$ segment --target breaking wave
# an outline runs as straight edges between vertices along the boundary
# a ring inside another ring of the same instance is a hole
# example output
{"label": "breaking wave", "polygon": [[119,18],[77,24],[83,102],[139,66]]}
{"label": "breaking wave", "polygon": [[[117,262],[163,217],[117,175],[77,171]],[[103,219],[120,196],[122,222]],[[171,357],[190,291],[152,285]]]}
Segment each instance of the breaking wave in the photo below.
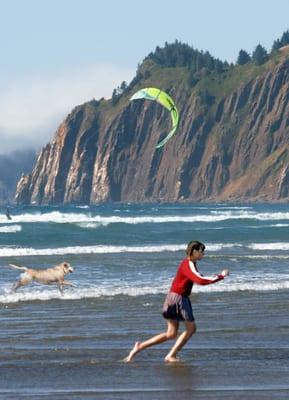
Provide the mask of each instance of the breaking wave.
{"label": "breaking wave", "polygon": [[[110,224],[134,224],[157,223],[157,224],[182,222],[182,223],[205,222],[216,222],[230,220],[242,220],[240,219],[263,221],[289,221],[289,212],[283,212],[261,213],[244,209],[239,209],[237,210],[212,210],[206,214],[174,215],[157,215],[135,216],[123,216],[115,215],[109,216],[93,215],[89,212],[85,213],[66,213],[58,211],[55,211],[44,213],[39,212],[35,213],[26,213],[18,215],[14,215],[10,223],[55,223],[62,224],[66,223],[77,224],[84,228],[89,228],[101,226],[106,226]],[[10,224],[5,217],[0,216],[0,223]],[[286,226],[284,223],[275,226]]]}
{"label": "breaking wave", "polygon": [[20,232],[22,229],[23,228],[19,225],[9,225],[5,226],[0,226],[0,233],[13,233]]}
{"label": "breaking wave", "polygon": [[[135,297],[138,296],[165,294],[168,290],[167,284],[160,282],[154,285],[145,286],[141,282],[137,283],[134,282],[131,286],[122,287],[110,285],[101,287],[97,286],[70,288],[65,291],[63,295],[55,288],[48,288],[44,287],[40,289],[32,286],[20,289],[17,293],[11,292],[7,286],[0,288],[0,303],[4,304],[31,301],[47,301],[56,299],[63,300],[76,300],[93,298],[106,297],[113,298],[122,295]],[[206,286],[201,286],[195,285],[193,292],[198,293],[206,292],[215,293],[245,291],[276,291],[289,289],[289,279],[277,282],[267,281],[251,281],[247,282],[242,279],[240,282],[220,282],[222,283]]]}
{"label": "breaking wave", "polygon": [[[71,246],[51,248],[16,247],[10,246],[6,246],[0,247],[0,257],[33,256],[69,255],[105,254],[122,253],[154,253],[171,252],[184,251],[186,247],[186,243],[181,244],[136,246],[125,246],[103,245],[81,246]],[[224,250],[237,249],[241,249],[247,251],[253,250],[264,251],[289,251],[289,242],[278,242],[276,243],[254,243],[250,244],[232,243],[210,243],[206,244],[206,252],[216,252]],[[261,258],[276,257],[276,255],[247,254],[235,255],[236,258]],[[288,258],[288,255],[277,254],[277,258]]]}

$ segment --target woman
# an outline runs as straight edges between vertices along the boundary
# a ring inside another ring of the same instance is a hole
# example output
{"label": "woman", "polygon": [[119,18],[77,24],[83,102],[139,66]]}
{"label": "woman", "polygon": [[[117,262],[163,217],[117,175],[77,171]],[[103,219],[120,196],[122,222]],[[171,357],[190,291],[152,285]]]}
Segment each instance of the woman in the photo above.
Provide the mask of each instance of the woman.
{"label": "woman", "polygon": [[189,297],[194,283],[202,285],[212,284],[221,280],[230,273],[227,269],[223,270],[221,274],[218,274],[213,277],[205,277],[200,274],[197,267],[197,261],[201,260],[204,255],[205,245],[197,241],[192,241],[188,243],[186,252],[187,256],[180,264],[175,277],[172,283],[169,293],[168,293],[163,306],[163,315],[167,322],[167,331],[159,334],[143,342],[136,342],[129,354],[123,361],[130,362],[136,354],[148,347],[158,344],[177,337],[179,326],[179,322],[183,320],[186,330],[182,332],[165,358],[165,362],[174,362],[179,361],[177,354],[196,331],[196,326],[191,304]]}

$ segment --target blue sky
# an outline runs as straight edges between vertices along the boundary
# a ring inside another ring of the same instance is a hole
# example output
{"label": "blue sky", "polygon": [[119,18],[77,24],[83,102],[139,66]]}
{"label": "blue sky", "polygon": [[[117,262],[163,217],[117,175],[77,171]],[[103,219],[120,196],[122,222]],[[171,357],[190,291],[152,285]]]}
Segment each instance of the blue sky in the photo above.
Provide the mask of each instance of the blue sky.
{"label": "blue sky", "polygon": [[177,0],[148,0],[140,2],[133,0],[108,0],[102,1],[94,0],[0,0],[1,12],[0,35],[0,154],[21,148],[28,147],[39,148],[51,140],[58,125],[75,106],[93,98],[110,97],[112,90],[124,80],[128,82],[134,77],[137,66],[149,52],[153,51],[157,45],[162,46],[165,42],[182,41],[200,50],[207,50],[215,57],[235,63],[240,48],[251,53],[259,42],[269,51],[274,40],[280,37],[289,27],[289,0],[244,0],[240,1],[228,0]]}

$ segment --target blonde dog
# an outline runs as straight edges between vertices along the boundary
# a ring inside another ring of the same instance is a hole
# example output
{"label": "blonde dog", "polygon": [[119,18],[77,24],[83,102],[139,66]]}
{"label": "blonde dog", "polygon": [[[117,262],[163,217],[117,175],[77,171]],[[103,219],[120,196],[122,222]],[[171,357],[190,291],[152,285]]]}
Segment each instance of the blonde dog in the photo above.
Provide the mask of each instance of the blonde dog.
{"label": "blonde dog", "polygon": [[57,284],[59,289],[62,294],[63,292],[64,285],[75,286],[73,283],[64,279],[65,275],[73,272],[73,268],[67,261],[55,266],[56,267],[41,270],[39,269],[34,269],[19,265],[15,264],[9,264],[10,267],[25,271],[20,275],[20,279],[13,285],[12,290],[14,291],[21,287],[29,284],[34,281],[39,283],[48,285],[53,283]]}

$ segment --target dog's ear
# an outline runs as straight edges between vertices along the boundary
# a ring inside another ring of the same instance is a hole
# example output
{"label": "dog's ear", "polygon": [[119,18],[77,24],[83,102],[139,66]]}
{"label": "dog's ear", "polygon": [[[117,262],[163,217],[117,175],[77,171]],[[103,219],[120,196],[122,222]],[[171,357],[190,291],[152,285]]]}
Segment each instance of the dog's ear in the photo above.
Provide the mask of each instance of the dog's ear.
{"label": "dog's ear", "polygon": [[63,270],[66,272],[64,273],[68,273],[70,271],[71,267],[70,263],[66,262],[62,262],[64,263],[62,264],[63,266]]}

